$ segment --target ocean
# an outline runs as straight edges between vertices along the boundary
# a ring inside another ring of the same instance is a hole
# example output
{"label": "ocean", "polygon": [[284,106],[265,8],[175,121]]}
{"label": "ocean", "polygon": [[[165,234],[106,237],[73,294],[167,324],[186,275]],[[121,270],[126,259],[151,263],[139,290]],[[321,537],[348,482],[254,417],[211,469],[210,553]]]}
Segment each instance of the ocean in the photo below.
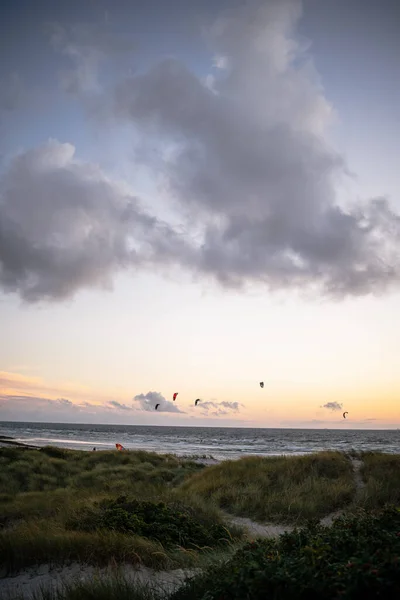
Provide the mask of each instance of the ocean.
{"label": "ocean", "polygon": [[13,422],[0,422],[0,436],[9,436],[20,442],[40,446],[49,445],[73,449],[90,450],[94,447],[98,450],[114,449],[116,443],[121,443],[125,448],[176,454],[182,456],[205,456],[221,460],[241,457],[247,455],[300,455],[322,450],[359,451],[374,450],[389,453],[400,453],[400,430],[340,430],[318,429],[282,429],[190,427],[70,424]]}

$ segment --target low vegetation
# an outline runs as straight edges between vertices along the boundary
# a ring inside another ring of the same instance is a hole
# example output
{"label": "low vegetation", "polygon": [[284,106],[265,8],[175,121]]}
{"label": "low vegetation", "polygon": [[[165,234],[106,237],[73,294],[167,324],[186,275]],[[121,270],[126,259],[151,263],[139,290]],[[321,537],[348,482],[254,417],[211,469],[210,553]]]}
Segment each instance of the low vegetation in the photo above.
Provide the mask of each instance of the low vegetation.
{"label": "low vegetation", "polygon": [[303,522],[311,518],[320,518],[331,512],[350,504],[354,496],[355,486],[351,462],[340,452],[323,452],[306,456],[286,457],[247,457],[237,461],[226,461],[203,470],[183,483],[181,489],[198,495],[205,499],[213,501],[221,508],[238,516],[252,517],[257,520],[285,523]]}
{"label": "low vegetation", "polygon": [[228,551],[234,540],[239,539],[242,533],[237,527],[228,529],[219,510],[211,503],[189,493],[179,492],[177,488],[181,482],[205,467],[197,462],[181,460],[174,456],[143,452],[81,452],[48,447],[41,450],[28,450],[20,448],[0,448],[0,565],[10,572],[32,565],[47,562],[54,564],[77,561],[103,565],[111,561],[137,563],[156,568],[170,568],[188,566],[209,561],[212,551],[220,552],[222,546]]}
{"label": "low vegetation", "polygon": [[400,505],[400,455],[393,455],[370,452],[366,452],[361,456],[362,464],[361,469],[361,473],[365,486],[360,494],[359,500],[359,504],[365,508],[378,508],[387,503]]}
{"label": "low vegetation", "polygon": [[67,523],[67,528],[89,532],[96,530],[107,530],[137,535],[161,543],[166,547],[173,546],[179,546],[185,548],[197,548],[205,546],[213,547],[230,541],[226,528],[222,524],[212,523],[206,518],[201,519],[196,510],[180,502],[175,502],[167,505],[163,502],[140,501],[122,496],[116,499],[107,499],[96,503],[92,506],[84,509]]}
{"label": "low vegetation", "polygon": [[[0,566],[4,574],[42,563],[57,565],[73,561],[100,566],[128,563],[164,570],[201,567],[202,573],[177,591],[160,594],[122,579],[103,578],[84,583],[70,583],[57,591],[42,591],[36,600],[89,600],[93,599],[170,600],[257,600],[265,597],[283,600],[333,598],[394,598],[399,591],[400,527],[400,456],[372,452],[349,456],[338,452],[323,452],[301,457],[250,457],[206,467],[193,460],[183,460],[175,456],[144,452],[83,452],[55,448],[31,449],[9,447],[0,449]],[[243,530],[228,523],[225,512],[233,515],[306,527],[275,540],[265,539],[243,544]],[[320,518],[342,508],[347,516],[327,528],[317,524]],[[358,477],[354,473],[354,458],[362,462]],[[361,477],[364,485],[355,489]]]}
{"label": "low vegetation", "polygon": [[74,451],[51,447],[46,447],[39,450],[27,450],[23,448],[0,448],[0,492],[13,495],[24,492],[49,491],[62,488],[80,491],[84,490],[121,493],[146,487],[148,489],[162,487],[166,484],[176,486],[189,475],[201,470],[204,466],[194,461],[183,461],[174,456],[140,451],[132,452],[119,452],[115,451],[93,452]]}
{"label": "low vegetation", "polygon": [[266,539],[245,544],[230,560],[210,569],[187,583],[170,596],[171,600],[262,600],[266,598],[280,600],[336,600],[340,598],[351,600],[381,598],[392,600],[400,597],[400,509],[392,507],[375,514],[361,512],[357,515],[338,519],[330,528],[315,524],[283,535],[278,540]]}

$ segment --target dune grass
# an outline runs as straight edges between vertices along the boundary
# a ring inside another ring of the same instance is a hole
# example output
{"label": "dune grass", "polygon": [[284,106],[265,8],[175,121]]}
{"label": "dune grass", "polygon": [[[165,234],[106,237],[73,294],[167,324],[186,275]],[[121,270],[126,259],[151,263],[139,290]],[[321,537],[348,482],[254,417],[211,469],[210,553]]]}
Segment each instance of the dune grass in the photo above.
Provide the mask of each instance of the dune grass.
{"label": "dune grass", "polygon": [[[49,447],[39,450],[12,448],[0,448],[0,565],[9,572],[40,563],[62,564],[71,561],[103,565],[111,561],[138,563],[154,568],[168,569],[192,565],[207,560],[204,556],[213,551],[220,552],[222,546],[227,547],[242,534],[237,528],[226,529],[220,510],[211,503],[189,493],[181,492],[177,488],[184,479],[204,468],[201,464],[179,459],[174,456],[143,452],[81,452]],[[121,516],[116,508],[107,522],[98,521],[84,531],[71,527],[71,522],[82,522],[83,514],[92,511],[99,502],[115,501],[120,495],[125,495],[131,500],[146,502],[151,507],[162,501],[167,506],[176,506],[178,502],[189,517],[184,520],[186,541],[192,532],[219,531],[219,540],[215,534],[214,544],[206,548],[183,548],[178,543],[166,545],[160,535],[155,539],[155,529],[165,532],[165,539],[175,539],[176,523],[167,518],[150,528],[152,536],[143,535],[145,524],[141,521],[141,529],[133,527],[124,532],[117,526]]]}
{"label": "dune grass", "polygon": [[358,498],[358,504],[367,509],[379,508],[385,504],[389,504],[400,505],[400,455],[392,455],[373,452],[365,452],[360,457],[363,463],[361,469],[361,475],[365,485]]}
{"label": "dune grass", "polygon": [[[156,569],[170,569],[209,565],[232,554],[243,539],[243,530],[233,525],[226,526],[225,512],[258,520],[300,524],[310,519],[318,519],[340,508],[352,509],[360,505],[365,508],[379,507],[387,503],[400,503],[400,457],[376,453],[357,455],[364,462],[361,471],[366,486],[356,496],[354,474],[350,457],[338,452],[325,452],[299,457],[250,457],[206,467],[193,461],[180,459],[175,456],[137,451],[123,453],[115,451],[99,452],[74,451],[48,447],[40,450],[17,448],[0,448],[0,566],[8,573],[41,563],[64,564],[73,561],[101,566],[111,563],[141,564]],[[138,503],[149,504],[151,517],[145,517],[142,508],[136,510]],[[158,514],[155,508],[161,501],[165,507]],[[118,499],[124,495],[128,499],[119,506]],[[170,518],[173,510],[177,511],[177,518]],[[208,544],[209,531],[213,534]]]}
{"label": "dune grass", "polygon": [[147,488],[151,486],[177,485],[189,475],[205,467],[193,461],[183,461],[174,456],[140,451],[130,452],[107,451],[103,452],[85,452],[46,447],[39,450],[27,450],[23,448],[0,448],[0,492],[12,495],[24,492],[45,491],[66,488],[82,490],[124,492],[144,482]]}
{"label": "dune grass", "polygon": [[102,566],[107,565],[110,561],[140,564],[155,568],[171,568],[187,565],[195,561],[189,561],[192,555],[176,552],[166,552],[162,544],[134,535],[125,535],[112,531],[99,531],[87,532],[67,531],[51,522],[38,520],[33,522],[22,523],[12,531],[5,531],[0,534],[0,562],[10,574],[28,566],[46,563],[53,565],[64,564],[74,561]]}
{"label": "dune grass", "polygon": [[351,463],[344,455],[338,452],[322,452],[306,456],[294,457],[248,457],[235,461],[228,461],[212,466],[193,476],[179,486],[182,491],[190,492],[212,501],[225,510],[238,516],[251,517],[260,521],[270,521],[284,523],[300,522],[309,519],[320,518],[337,509],[344,507],[352,501],[355,487]]}

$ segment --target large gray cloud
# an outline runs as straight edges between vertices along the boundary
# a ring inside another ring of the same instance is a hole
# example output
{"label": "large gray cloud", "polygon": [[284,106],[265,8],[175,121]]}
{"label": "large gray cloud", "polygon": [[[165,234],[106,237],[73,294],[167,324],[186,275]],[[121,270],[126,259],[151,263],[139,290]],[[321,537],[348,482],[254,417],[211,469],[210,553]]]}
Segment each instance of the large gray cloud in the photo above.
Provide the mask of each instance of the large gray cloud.
{"label": "large gray cloud", "polygon": [[[301,12],[301,4],[296,0],[271,0],[267,2],[253,2],[229,13],[217,23],[210,36],[217,55],[216,65],[225,66],[206,85],[178,60],[165,60],[147,72],[126,80],[116,89],[114,111],[118,117],[132,121],[146,139],[146,147],[151,145],[160,150],[150,167],[161,171],[171,193],[180,203],[181,209],[203,224],[203,241],[194,266],[201,271],[214,275],[224,284],[238,286],[250,281],[261,281],[273,288],[317,284],[326,293],[339,296],[377,291],[399,280],[400,221],[385,199],[376,200],[356,209],[339,205],[335,186],[347,172],[343,159],[328,145],[326,134],[332,111],[322,92],[313,66],[304,49],[295,39],[294,31]],[[169,144],[172,149],[167,161],[162,159],[162,148]],[[149,153],[143,151],[144,160],[149,160]]]}
{"label": "large gray cloud", "polygon": [[133,398],[133,402],[137,404],[140,408],[140,410],[149,411],[155,411],[156,404],[160,404],[156,412],[165,412],[184,413],[185,411],[180,410],[177,404],[167,400],[161,393],[152,391],[147,392],[149,393],[144,394],[142,393],[137,395]]}
{"label": "large gray cloud", "polygon": [[161,264],[182,253],[181,241],[169,227],[143,211],[132,193],[111,180],[95,165],[80,162],[74,158],[74,147],[70,144],[61,144],[56,141],[50,141],[41,147],[30,150],[14,158],[8,170],[0,181],[0,284],[4,290],[16,292],[24,299],[32,302],[44,299],[62,299],[72,295],[80,288],[91,286],[110,287],[113,275],[120,269],[142,265]]}
{"label": "large gray cloud", "polygon": [[343,159],[326,141],[332,110],[323,93],[305,46],[296,40],[295,32],[302,6],[298,0],[252,1],[225,14],[210,31],[208,43],[215,49],[215,73],[204,82],[178,60],[164,60],[147,71],[123,81],[101,102],[99,69],[105,56],[127,56],[129,48],[98,28],[78,27],[68,30],[55,26],[52,30],[52,44],[74,64],[64,79],[65,89],[75,93],[96,92],[96,114],[133,125],[143,143],[136,146],[138,156],[149,168],[155,180],[158,176],[180,215],[182,235],[144,210],[131,192],[108,178],[97,166],[75,160],[73,146],[53,141],[15,157],[0,181],[0,286],[28,301],[69,298],[82,288],[93,286],[110,287],[115,273],[124,268],[182,265],[196,274],[207,275],[228,286],[241,286],[257,281],[273,289],[310,286],[335,297],[381,291],[400,280],[400,218],[383,198],[346,208],[337,197],[337,185],[347,172]]}

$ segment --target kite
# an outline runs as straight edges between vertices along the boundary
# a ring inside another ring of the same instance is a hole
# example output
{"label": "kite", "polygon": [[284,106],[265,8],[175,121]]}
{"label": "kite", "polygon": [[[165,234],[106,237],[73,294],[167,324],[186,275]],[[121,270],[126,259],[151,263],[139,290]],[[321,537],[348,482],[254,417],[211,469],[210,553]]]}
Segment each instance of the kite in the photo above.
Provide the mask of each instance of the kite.
{"label": "kite", "polygon": [[195,400],[195,406],[197,406],[197,403],[201,400],[199,398]]}
{"label": "kite", "polygon": [[264,386],[264,382],[260,382],[260,387],[263,388]]}
{"label": "kite", "polygon": [[173,396],[173,401],[175,401],[178,394],[179,393],[174,393]]}
{"label": "kite", "polygon": [[121,451],[126,449],[121,445],[121,444],[117,443],[115,444],[118,451]]}
{"label": "kite", "polygon": [[155,406],[155,410],[157,410],[160,405],[158,402]]}
{"label": "kite", "polygon": [[343,418],[346,418],[346,416],[344,415],[348,414],[348,411],[344,411],[346,412],[343,412]]}

